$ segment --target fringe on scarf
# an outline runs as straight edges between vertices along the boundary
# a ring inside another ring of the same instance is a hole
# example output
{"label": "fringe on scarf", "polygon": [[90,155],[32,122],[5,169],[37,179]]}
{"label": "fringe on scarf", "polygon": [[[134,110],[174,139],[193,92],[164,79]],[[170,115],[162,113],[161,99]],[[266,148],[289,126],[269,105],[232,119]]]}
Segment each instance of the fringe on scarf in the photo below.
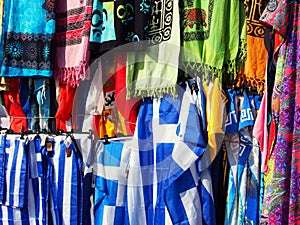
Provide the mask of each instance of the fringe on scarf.
{"label": "fringe on scarf", "polygon": [[67,83],[67,81],[69,81],[71,86],[73,87],[77,87],[79,84],[81,80],[89,79],[90,77],[88,65],[88,63],[84,61],[81,61],[79,65],[75,67],[61,68],[56,68],[54,72],[54,77],[59,80],[60,83]]}

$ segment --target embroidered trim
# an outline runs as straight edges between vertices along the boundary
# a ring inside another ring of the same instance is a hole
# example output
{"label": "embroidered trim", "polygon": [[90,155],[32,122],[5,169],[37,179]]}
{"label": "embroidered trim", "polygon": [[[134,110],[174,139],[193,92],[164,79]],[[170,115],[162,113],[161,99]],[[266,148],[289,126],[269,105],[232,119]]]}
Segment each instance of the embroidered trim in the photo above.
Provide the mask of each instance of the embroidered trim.
{"label": "embroidered trim", "polygon": [[40,70],[52,70],[52,61],[53,55],[52,51],[53,43],[53,35],[34,34],[24,33],[7,32],[5,36],[4,55],[2,65],[6,67],[14,67],[31,69]]}
{"label": "embroidered trim", "polygon": [[46,16],[47,21],[52,20],[50,19],[55,19],[55,0],[45,0],[45,1],[42,6],[42,8],[43,8],[47,11]]}

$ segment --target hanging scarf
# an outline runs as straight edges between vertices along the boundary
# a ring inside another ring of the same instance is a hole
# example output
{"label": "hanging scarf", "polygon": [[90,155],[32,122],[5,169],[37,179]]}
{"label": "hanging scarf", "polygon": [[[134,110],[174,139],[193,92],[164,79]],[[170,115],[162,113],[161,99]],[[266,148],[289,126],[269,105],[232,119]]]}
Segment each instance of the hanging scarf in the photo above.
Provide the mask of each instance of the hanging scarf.
{"label": "hanging scarf", "polygon": [[150,0],[140,0],[136,1],[132,0],[127,1],[123,0],[119,1],[102,1],[94,0],[93,9],[92,25],[90,37],[90,47],[89,47],[91,51],[103,53],[103,52],[119,46],[123,45],[127,43],[134,42],[135,45],[130,45],[131,49],[134,46],[138,49],[143,46],[139,46],[139,41],[145,40],[146,36],[146,32],[149,28],[147,25],[151,10]]}
{"label": "hanging scarf", "polygon": [[[179,17],[178,1],[170,1],[168,6],[172,7],[172,12],[169,20],[171,27],[169,31],[171,36],[169,40],[150,47],[144,52],[130,52],[127,56],[127,81],[126,85],[128,98],[133,97],[161,97],[165,94],[176,95],[176,84],[178,73],[178,61],[180,52]],[[163,14],[167,14],[168,7],[161,9]],[[155,26],[155,20],[150,20],[154,23],[149,26]]]}
{"label": "hanging scarf", "polygon": [[53,14],[49,13],[54,9],[54,3],[48,5],[46,0],[28,1],[22,0],[18,1],[10,0],[6,0],[4,7],[4,14],[2,26],[2,34],[0,50],[0,60],[2,63],[1,72],[1,76],[19,77],[20,76],[36,76],[51,77],[53,73],[52,70],[53,40],[55,29],[55,22],[53,18]]}
{"label": "hanging scarf", "polygon": [[81,80],[87,79],[90,77],[87,69],[90,55],[88,48],[89,36],[91,24],[92,4],[92,0],[76,1],[69,0],[64,3],[57,3],[56,12],[56,32],[55,36],[56,44],[55,73],[56,78],[65,83],[68,81],[72,87],[77,86]]}
{"label": "hanging scarf", "polygon": [[299,60],[300,54],[298,50],[300,42],[299,43],[300,34],[299,27],[300,5],[299,1],[271,0],[261,18],[264,23],[276,30],[284,37],[284,41],[281,46],[282,56],[282,62],[285,66],[282,71],[281,93],[279,93],[279,110],[278,117],[277,135],[273,151],[271,157],[274,163],[273,170],[273,176],[266,191],[266,205],[269,211],[268,218],[268,224],[297,224],[299,220],[299,210],[300,206],[299,195],[299,154],[300,116],[299,117],[300,107],[299,95],[300,89],[300,71]]}
{"label": "hanging scarf", "polygon": [[223,71],[227,72],[233,78],[237,75],[237,71],[245,59],[245,45],[246,41],[245,24],[245,15],[243,3],[239,1],[216,1],[212,0],[204,1],[192,1],[182,1],[181,8],[181,26],[183,51],[181,61],[186,72],[193,74],[195,70],[199,75],[203,75],[206,79],[213,75],[220,78],[220,82],[222,82],[222,75]]}
{"label": "hanging scarf", "polygon": [[258,92],[262,92],[264,88],[265,76],[265,67],[267,63],[268,56],[267,55],[267,51],[265,47],[264,38],[264,29],[263,25],[259,23],[259,19],[266,5],[267,1],[265,0],[256,1],[252,0],[245,0],[246,7],[247,25],[247,58],[245,66],[243,73],[239,73],[239,83],[249,84],[253,87],[257,88]]}

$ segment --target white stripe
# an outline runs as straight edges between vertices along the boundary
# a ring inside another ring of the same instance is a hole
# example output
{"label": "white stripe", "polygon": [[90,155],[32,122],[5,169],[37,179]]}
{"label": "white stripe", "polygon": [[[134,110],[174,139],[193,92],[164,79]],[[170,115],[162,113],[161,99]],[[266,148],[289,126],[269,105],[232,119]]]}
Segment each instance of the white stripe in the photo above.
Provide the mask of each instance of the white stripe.
{"label": "white stripe", "polygon": [[114,206],[106,206],[105,204],[103,212],[103,216],[102,225],[114,225],[115,217],[115,211],[116,207]]}
{"label": "white stripe", "polygon": [[[144,206],[145,206],[143,191],[142,180],[142,176],[141,172],[137,173],[132,173],[130,169],[128,180],[128,186],[127,190],[128,202],[128,211],[130,224],[135,224],[142,225],[146,223],[146,214]],[[140,168],[140,163],[139,152],[137,151],[133,151],[131,152],[130,163],[130,167],[133,163],[134,166],[139,166]],[[135,170],[136,172],[139,170]]]}
{"label": "white stripe", "polygon": [[173,223],[170,216],[169,212],[166,206],[165,207],[165,225],[173,225]]}
{"label": "white stripe", "polygon": [[[18,207],[19,205],[20,207],[20,199],[19,192],[20,188],[24,188],[26,187],[21,187],[20,181],[21,177],[20,175],[22,163],[23,161],[23,157],[24,153],[22,143],[24,143],[20,140],[19,144],[19,148],[14,150],[17,151],[18,155],[17,154],[16,171],[17,173],[15,177],[15,184],[14,199],[14,205]],[[23,198],[26,196],[20,196]]]}
{"label": "white stripe", "polygon": [[14,209],[13,212],[13,218],[14,216],[13,223],[15,225],[21,225],[22,223],[22,221],[20,209]]}
{"label": "white stripe", "polygon": [[10,144],[9,148],[6,148],[6,152],[8,153],[8,160],[6,174],[6,184],[7,188],[6,195],[6,202],[3,204],[8,205],[9,205],[10,199],[10,191],[11,193],[10,181],[11,179],[15,179],[15,175],[13,174],[12,173],[12,167],[14,151],[14,143],[15,139],[11,136],[9,138]]}
{"label": "white stripe", "polygon": [[70,224],[71,218],[71,202],[72,182],[72,158],[74,154],[72,151],[72,156],[68,157],[65,156],[64,169],[64,182],[63,199],[62,220],[63,220],[62,223],[65,224]]}
{"label": "white stripe", "polygon": [[8,224],[6,225],[10,224],[8,223],[8,219],[12,219],[13,218],[8,218],[8,210],[7,206],[1,206],[2,212],[2,218],[1,219],[3,223],[3,225],[4,225]]}
{"label": "white stripe", "polygon": [[96,176],[99,176],[109,180],[117,180],[123,183],[123,185],[126,180],[125,173],[124,174],[124,169],[127,165],[128,164],[121,163],[120,167],[107,166],[103,166],[105,165],[99,163],[95,163],[93,166],[94,170],[93,171]]}
{"label": "white stripe", "polygon": [[34,195],[32,181],[32,179],[29,179],[28,186],[28,212],[30,220],[30,224],[35,224],[35,220],[34,219],[36,218],[35,211],[36,207],[35,205],[35,201],[36,197]]}
{"label": "white stripe", "polygon": [[196,186],[193,188],[188,190],[182,193],[180,193],[181,200],[183,205],[185,209],[186,214],[190,225],[202,225],[202,213],[201,202],[200,197]]}
{"label": "white stripe", "polygon": [[[198,158],[198,156],[183,142],[179,141],[175,143],[174,150],[172,153],[172,157],[173,159],[184,171],[188,169],[194,161],[195,162]],[[177,151],[175,150],[178,149]]]}

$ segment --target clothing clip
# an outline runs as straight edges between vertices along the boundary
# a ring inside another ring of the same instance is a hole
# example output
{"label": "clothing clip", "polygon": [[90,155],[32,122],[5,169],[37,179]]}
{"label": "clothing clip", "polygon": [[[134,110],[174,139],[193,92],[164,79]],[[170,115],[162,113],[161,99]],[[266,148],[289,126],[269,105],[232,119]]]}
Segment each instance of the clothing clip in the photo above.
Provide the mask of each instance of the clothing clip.
{"label": "clothing clip", "polygon": [[109,144],[110,142],[108,140],[108,135],[106,133],[104,136],[104,144]]}

